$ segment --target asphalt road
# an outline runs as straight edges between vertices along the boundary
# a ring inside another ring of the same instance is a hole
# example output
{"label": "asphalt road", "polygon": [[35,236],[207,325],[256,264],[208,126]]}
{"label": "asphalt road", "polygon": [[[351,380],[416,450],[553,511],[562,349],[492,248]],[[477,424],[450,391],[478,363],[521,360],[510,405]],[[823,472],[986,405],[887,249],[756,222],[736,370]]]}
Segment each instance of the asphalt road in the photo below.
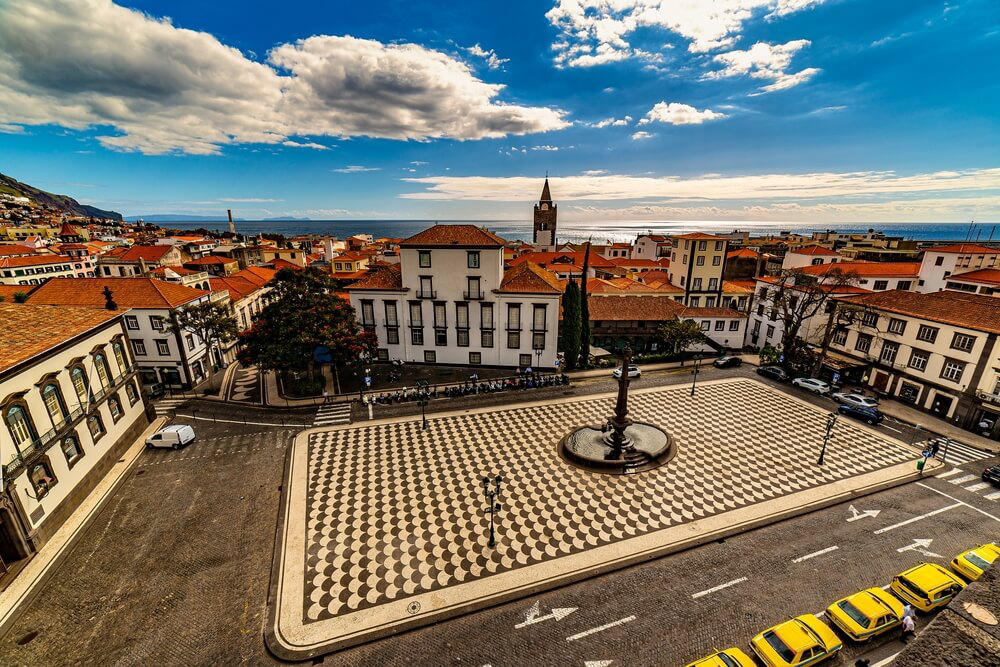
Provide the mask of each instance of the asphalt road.
{"label": "asphalt road", "polygon": [[[315,662],[332,665],[462,665],[498,667],[532,665],[682,665],[718,647],[744,646],[755,633],[792,615],[821,612],[831,601],[865,587],[887,584],[893,575],[923,559],[946,563],[954,554],[1000,535],[1000,505],[966,478],[981,471],[983,463],[971,463],[943,478],[913,483],[837,506],[654,561],[331,655]],[[195,421],[200,440],[188,449],[147,451],[56,573],[0,643],[0,664],[200,665],[205,664],[276,664],[263,645],[262,632],[284,452],[296,430],[238,423],[254,414],[240,409],[229,422]],[[847,644],[838,664],[850,665],[862,650],[876,656],[893,654],[901,645],[891,640],[863,648]],[[691,381],[686,370],[646,374],[634,384],[635,388]],[[570,389],[579,395],[612,391],[611,377],[583,380]],[[752,368],[705,372],[699,379],[747,374]],[[832,408],[833,402],[787,387],[796,395]],[[880,427],[894,437],[910,438],[899,424]],[[512,395],[521,400],[545,399],[540,390]],[[910,548],[917,539],[932,540],[924,554]],[[455,402],[436,401],[444,409],[455,409]],[[525,623],[537,603],[536,623]],[[392,409],[419,411],[419,406],[403,405]],[[499,393],[486,399],[498,403]]]}

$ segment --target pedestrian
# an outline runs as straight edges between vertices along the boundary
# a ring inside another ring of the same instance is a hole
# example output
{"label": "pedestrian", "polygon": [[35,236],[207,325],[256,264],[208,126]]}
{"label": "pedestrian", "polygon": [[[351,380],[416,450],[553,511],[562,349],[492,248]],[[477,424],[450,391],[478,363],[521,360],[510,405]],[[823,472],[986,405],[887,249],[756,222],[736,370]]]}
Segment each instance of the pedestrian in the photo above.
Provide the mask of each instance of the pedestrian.
{"label": "pedestrian", "polygon": [[323,393],[323,402],[324,404],[329,403],[329,396],[328,391],[324,390]]}
{"label": "pedestrian", "polygon": [[903,607],[903,619],[914,614],[912,606],[907,602]]}
{"label": "pedestrian", "polygon": [[907,643],[915,634],[915,625],[912,614],[910,615],[904,616],[902,623],[902,630],[900,639],[903,643]]}

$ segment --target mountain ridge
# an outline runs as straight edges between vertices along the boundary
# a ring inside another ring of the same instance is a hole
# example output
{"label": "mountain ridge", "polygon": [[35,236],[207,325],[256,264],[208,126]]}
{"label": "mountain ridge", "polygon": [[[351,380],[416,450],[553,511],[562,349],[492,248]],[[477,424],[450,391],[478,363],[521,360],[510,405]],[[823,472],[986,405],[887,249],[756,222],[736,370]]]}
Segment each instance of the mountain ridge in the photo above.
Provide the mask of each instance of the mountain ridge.
{"label": "mountain ridge", "polygon": [[101,209],[93,206],[82,204],[67,195],[54,194],[24,183],[0,172],[0,192],[14,195],[27,197],[38,203],[73,215],[123,221],[121,213]]}

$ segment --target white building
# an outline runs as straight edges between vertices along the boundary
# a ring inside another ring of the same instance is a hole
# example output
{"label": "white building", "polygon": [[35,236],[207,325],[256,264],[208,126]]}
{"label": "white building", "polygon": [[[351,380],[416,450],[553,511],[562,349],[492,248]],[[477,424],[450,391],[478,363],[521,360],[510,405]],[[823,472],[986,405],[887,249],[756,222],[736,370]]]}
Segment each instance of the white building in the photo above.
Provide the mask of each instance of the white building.
{"label": "white building", "polygon": [[670,238],[664,235],[645,234],[638,236],[632,248],[630,259],[642,259],[655,261],[670,258],[672,245]]}
{"label": "white building", "polygon": [[781,266],[781,270],[789,270],[838,262],[842,260],[840,254],[831,249],[816,245],[807,245],[800,247],[791,249],[784,255]]}
{"label": "white building", "polygon": [[842,261],[835,263],[830,263],[804,267],[800,271],[805,274],[817,276],[821,281],[828,282],[834,272],[856,276],[856,285],[864,289],[872,291],[900,290],[905,291],[915,290],[919,276],[920,262],[876,262]]}
{"label": "white building", "polygon": [[8,256],[0,257],[0,284],[19,285],[38,285],[53,277],[81,278],[95,275],[95,260],[90,256],[74,257],[59,255],[37,253],[26,256]]}
{"label": "white building", "polygon": [[53,535],[149,423],[128,348],[122,312],[91,308],[0,303],[0,461],[2,465],[0,505],[0,574],[29,557]]}
{"label": "white building", "polygon": [[955,245],[938,246],[924,249],[919,275],[917,291],[925,293],[936,292],[945,289],[948,278],[953,275],[985,268],[997,268],[1000,264],[1000,249],[992,248],[972,243],[953,244]]}
{"label": "white building", "polygon": [[503,239],[490,232],[472,225],[436,225],[400,243],[401,264],[375,267],[367,276],[346,288],[363,327],[376,333],[380,360],[399,359],[407,362],[470,365],[555,367],[561,287],[552,274],[527,261],[503,273]]}

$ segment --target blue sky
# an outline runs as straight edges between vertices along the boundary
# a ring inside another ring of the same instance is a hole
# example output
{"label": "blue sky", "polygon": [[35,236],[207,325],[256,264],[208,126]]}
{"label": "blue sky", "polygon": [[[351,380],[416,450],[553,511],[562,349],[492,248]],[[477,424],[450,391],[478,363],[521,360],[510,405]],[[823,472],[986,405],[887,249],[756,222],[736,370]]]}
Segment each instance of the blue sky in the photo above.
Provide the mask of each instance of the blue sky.
{"label": "blue sky", "polygon": [[999,220],[1000,210],[1000,7],[995,0],[873,2],[864,0],[573,1],[492,3],[253,1],[111,3],[107,0],[0,0],[0,170],[25,182],[129,215],[159,213],[222,214],[230,207],[241,217],[488,219],[527,217],[547,170],[564,220],[700,220],[838,222]]}

